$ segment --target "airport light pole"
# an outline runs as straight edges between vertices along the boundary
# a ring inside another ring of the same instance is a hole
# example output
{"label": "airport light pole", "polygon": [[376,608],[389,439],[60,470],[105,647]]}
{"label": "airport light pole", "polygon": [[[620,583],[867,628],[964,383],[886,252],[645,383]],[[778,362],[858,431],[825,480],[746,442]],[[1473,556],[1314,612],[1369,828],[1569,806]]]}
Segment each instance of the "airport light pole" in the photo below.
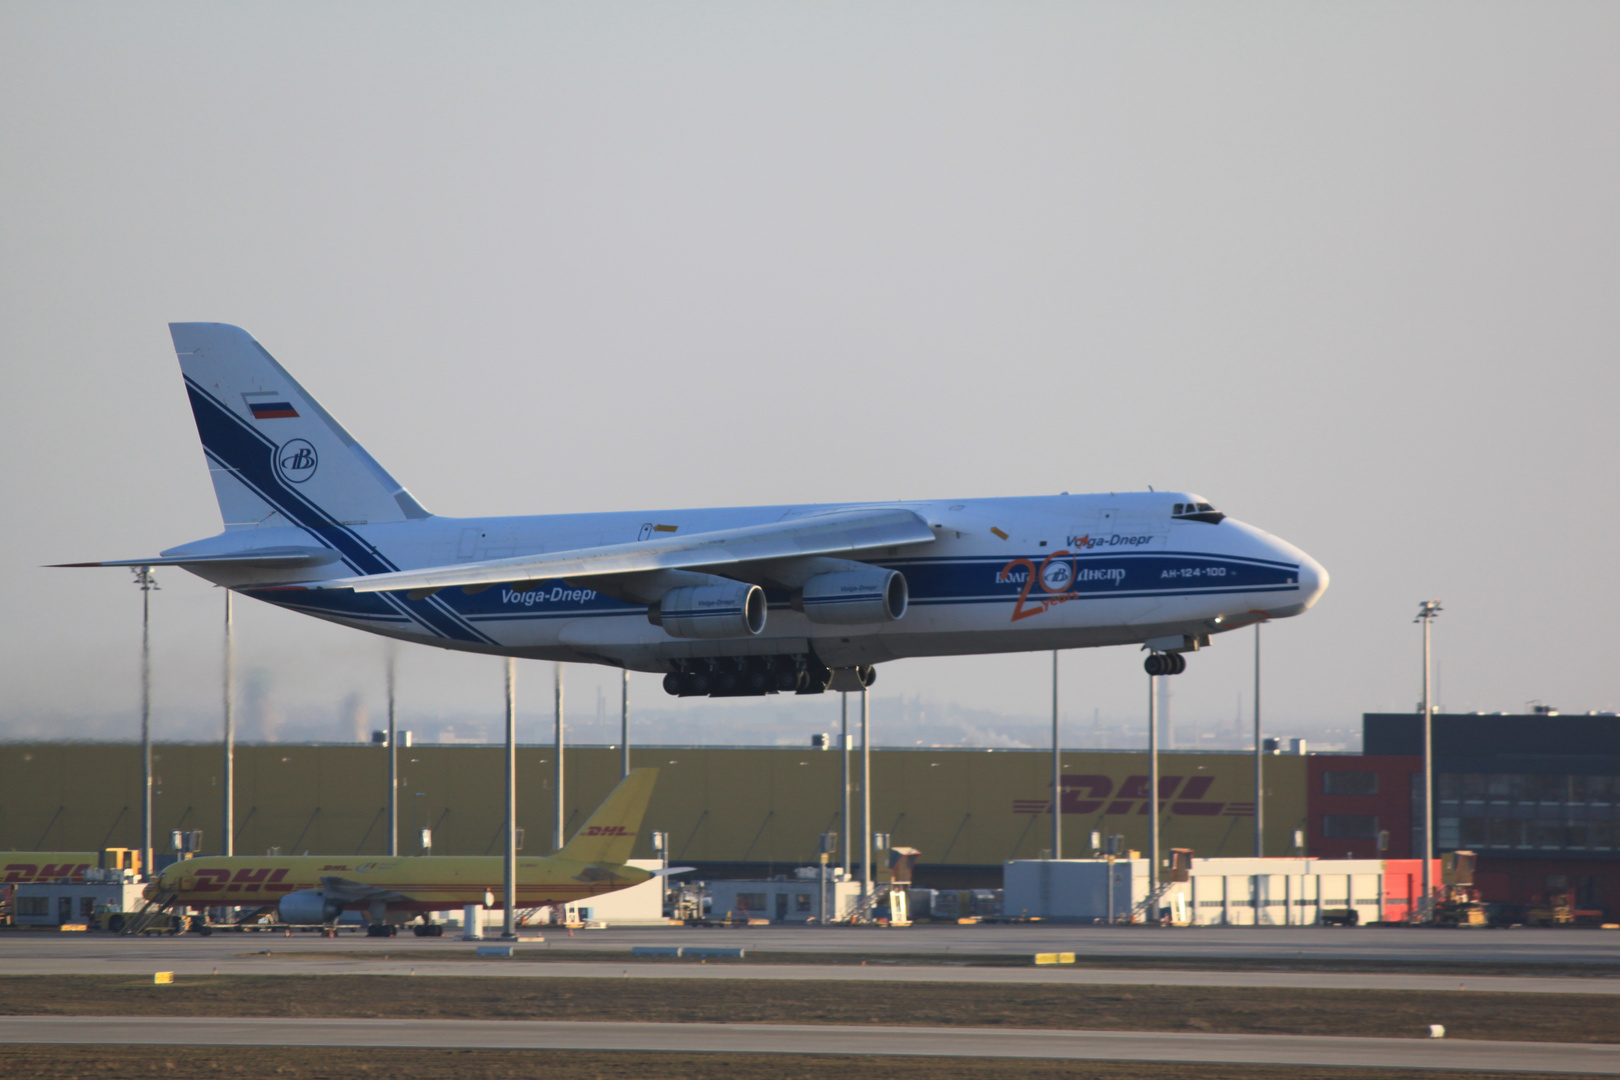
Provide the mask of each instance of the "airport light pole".
{"label": "airport light pole", "polygon": [[388,790],[387,797],[387,817],[388,821],[387,854],[391,857],[398,857],[398,780],[396,694],[396,653],[391,649],[387,658],[386,672],[387,684],[387,732],[386,737]]}
{"label": "airport light pole", "polygon": [[515,658],[507,657],[505,665],[505,830],[503,860],[503,903],[504,911],[503,940],[516,938],[515,912],[517,903],[516,888],[516,837],[515,814],[516,790],[516,757]]}
{"label": "airport light pole", "polygon": [[847,692],[841,692],[841,733],[840,742],[842,785],[842,811],[840,820],[842,831],[842,867],[846,881],[851,875],[852,844],[850,770],[850,742]]}
{"label": "airport light pole", "polygon": [[225,594],[223,694],[222,856],[234,857],[234,751],[235,745],[234,708],[235,657],[234,652],[233,593],[226,587]]}
{"label": "airport light pole", "polygon": [[554,733],[555,749],[555,814],[554,849],[559,850],[565,845],[564,793],[564,687],[563,664],[558,661],[555,665],[555,729]]}
{"label": "airport light pole", "polygon": [[1062,859],[1062,834],[1061,803],[1062,791],[1059,706],[1059,650],[1053,650],[1052,657],[1052,824],[1052,857],[1057,860]]}
{"label": "airport light pole", "polygon": [[144,876],[151,878],[153,870],[153,780],[150,714],[151,680],[149,626],[149,593],[159,588],[155,576],[149,566],[134,567],[134,579],[143,596],[142,646],[141,661],[141,731],[142,753],[142,835],[141,844],[142,858],[141,869]]}
{"label": "airport light pole", "polygon": [[[1149,782],[1148,786],[1150,839],[1149,844],[1150,872],[1149,877],[1149,897],[1154,896],[1158,889],[1160,858],[1158,726],[1157,677],[1149,674]],[[1157,925],[1158,919],[1158,900],[1154,899],[1146,921]]]}
{"label": "airport light pole", "polygon": [[630,770],[629,725],[629,673],[627,667],[622,670],[621,695],[621,780],[627,778]]}
{"label": "airport light pole", "polygon": [[862,902],[865,903],[872,893],[872,853],[873,843],[871,825],[871,773],[870,702],[869,689],[862,688],[861,695],[862,779],[862,832],[863,842],[862,877]]}
{"label": "airport light pole", "polygon": [[1255,626],[1254,699],[1254,831],[1255,858],[1264,857],[1263,838],[1263,809],[1264,793],[1263,780],[1264,758],[1261,722],[1261,624],[1257,622]]}
{"label": "airport light pole", "polygon": [[1432,720],[1433,710],[1431,702],[1431,623],[1442,610],[1440,599],[1421,602],[1418,614],[1414,620],[1422,624],[1422,693],[1423,803],[1422,883],[1423,895],[1419,910],[1419,921],[1426,923],[1432,921],[1433,909],[1432,863],[1434,855],[1433,828],[1433,796]]}

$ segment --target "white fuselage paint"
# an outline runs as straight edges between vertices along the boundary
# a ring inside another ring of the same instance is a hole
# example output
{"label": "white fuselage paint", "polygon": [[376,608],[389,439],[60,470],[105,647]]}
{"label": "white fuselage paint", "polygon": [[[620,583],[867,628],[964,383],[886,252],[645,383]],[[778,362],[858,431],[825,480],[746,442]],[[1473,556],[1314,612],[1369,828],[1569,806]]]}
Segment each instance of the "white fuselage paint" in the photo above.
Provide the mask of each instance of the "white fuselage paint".
{"label": "white fuselage paint", "polygon": [[[398,594],[244,588],[256,598],[379,634],[465,651],[663,671],[680,658],[813,652],[831,668],[904,658],[1136,644],[1172,635],[1205,635],[1306,611],[1326,588],[1328,577],[1322,567],[1295,546],[1229,517],[1216,523],[1173,518],[1173,508],[1195,496],[1151,492],[887,503],[914,511],[934,527],[935,542],[862,553],[861,561],[902,571],[910,587],[910,607],[899,620],[869,625],[818,625],[789,607],[787,593],[769,589],[768,623],[759,635],[715,640],[677,639],[648,621],[646,605],[614,600],[591,578],[489,586],[475,592],[451,587],[417,601]],[[333,546],[338,529],[402,570],[621,544],[672,534],[680,536],[778,522],[855,503],[496,518],[429,518],[374,524],[354,522],[324,528],[264,527],[250,530],[252,547]],[[318,568],[270,570],[192,564],[191,571],[221,585],[236,587],[343,577],[362,572],[347,555]],[[223,553],[247,547],[244,531],[230,531],[164,554]],[[747,566],[723,573],[750,581]]]}

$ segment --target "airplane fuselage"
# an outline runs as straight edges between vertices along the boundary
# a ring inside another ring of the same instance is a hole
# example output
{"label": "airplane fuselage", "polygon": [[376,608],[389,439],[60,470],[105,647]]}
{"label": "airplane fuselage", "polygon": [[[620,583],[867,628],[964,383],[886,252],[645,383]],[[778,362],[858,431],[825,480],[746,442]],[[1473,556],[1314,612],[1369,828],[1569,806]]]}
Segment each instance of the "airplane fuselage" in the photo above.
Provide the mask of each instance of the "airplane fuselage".
{"label": "airplane fuselage", "polygon": [[[258,599],[357,628],[440,647],[529,658],[599,663],[657,673],[696,657],[813,654],[833,669],[902,658],[1135,644],[1181,635],[1196,639],[1258,621],[1297,614],[1311,607],[1326,585],[1326,573],[1301,550],[1258,529],[1221,515],[1177,515],[1195,496],[1148,492],[883,503],[915,512],[933,528],[935,541],[862,554],[860,561],[904,574],[910,601],[903,618],[865,626],[814,623],[761,573],[769,608],[766,626],[756,635],[715,640],[678,639],[648,620],[648,605],[611,597],[587,578],[499,584],[479,589],[445,588],[428,595],[244,588]],[[253,529],[253,547],[323,545],[333,559],[313,573],[308,567],[275,571],[193,563],[187,568],[221,585],[297,582],[547,553],[768,524],[865,503],[491,518],[430,518],[397,522],[265,527]],[[240,551],[244,534],[229,532],[163,554]],[[747,568],[727,574],[748,581]]]}
{"label": "airplane fuselage", "polygon": [[[323,891],[323,878],[339,877],[349,884],[398,895],[379,904],[394,922],[422,913],[485,905],[489,899],[500,900],[503,888],[503,861],[499,856],[320,857],[236,857],[214,856],[194,858],[169,865],[147,890],[151,897],[169,893],[177,906],[199,909],[215,906],[275,906],[285,897],[301,891]],[[553,856],[517,859],[517,907],[522,908],[573,903],[642,883],[654,875],[635,866],[587,864]],[[366,912],[368,904],[362,900],[339,905]]]}

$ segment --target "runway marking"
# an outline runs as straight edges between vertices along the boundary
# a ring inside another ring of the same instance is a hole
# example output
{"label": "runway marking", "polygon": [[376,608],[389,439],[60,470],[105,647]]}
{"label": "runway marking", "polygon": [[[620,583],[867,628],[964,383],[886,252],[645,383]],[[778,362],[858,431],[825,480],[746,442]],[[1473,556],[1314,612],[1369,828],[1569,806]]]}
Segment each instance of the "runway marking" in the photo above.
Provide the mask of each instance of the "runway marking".
{"label": "runway marking", "polygon": [[370,1047],[682,1051],[734,1053],[838,1054],[1340,1066],[1620,1076],[1620,1045],[1296,1036],[897,1027],[834,1025],[599,1023],[536,1021],[31,1016],[0,1018],[0,1044],[96,1045]]}

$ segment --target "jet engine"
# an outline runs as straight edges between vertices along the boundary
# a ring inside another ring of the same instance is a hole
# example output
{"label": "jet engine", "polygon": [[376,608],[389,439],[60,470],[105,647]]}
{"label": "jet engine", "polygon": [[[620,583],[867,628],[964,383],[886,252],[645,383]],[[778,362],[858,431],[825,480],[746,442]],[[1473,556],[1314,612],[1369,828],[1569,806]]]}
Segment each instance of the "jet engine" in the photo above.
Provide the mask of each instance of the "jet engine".
{"label": "jet engine", "polygon": [[278,917],[282,923],[294,925],[308,925],[334,922],[341,915],[341,907],[328,899],[319,890],[299,890],[284,895],[278,903]]}
{"label": "jet engine", "polygon": [[844,625],[880,623],[897,620],[903,616],[908,606],[908,585],[902,572],[877,567],[867,569],[833,572],[812,576],[792,601],[792,606],[813,622]]}
{"label": "jet engine", "polygon": [[672,589],[659,603],[649,607],[648,620],[675,637],[712,639],[756,635],[764,630],[767,614],[766,596],[759,586],[742,583],[730,583]]}

